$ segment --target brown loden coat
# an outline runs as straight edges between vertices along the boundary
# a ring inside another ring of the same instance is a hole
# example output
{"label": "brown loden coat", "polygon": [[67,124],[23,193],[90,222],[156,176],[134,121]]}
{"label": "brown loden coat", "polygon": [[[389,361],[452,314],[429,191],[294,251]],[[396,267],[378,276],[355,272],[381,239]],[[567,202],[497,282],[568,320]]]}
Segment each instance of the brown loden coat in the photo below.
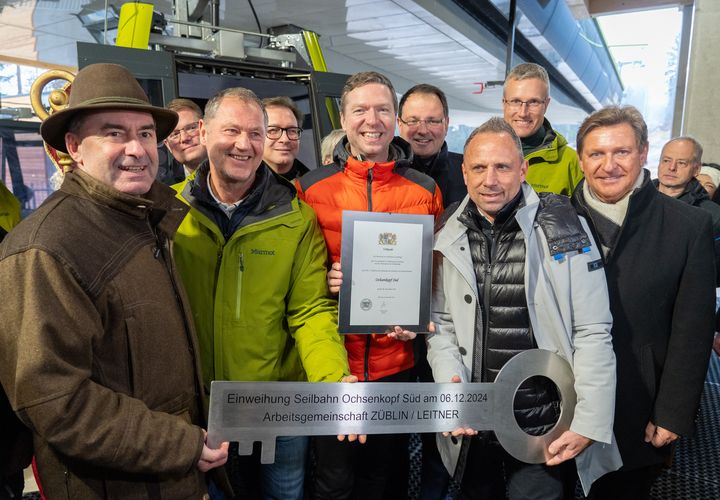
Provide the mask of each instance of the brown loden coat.
{"label": "brown loden coat", "polygon": [[143,198],[117,192],[79,170],[67,174],[62,188],[8,235],[0,248],[0,290],[13,290],[0,300],[0,380],[17,415],[33,431],[35,454],[43,488],[48,499],[143,498],[201,498],[207,493],[203,476],[196,467],[203,445],[203,407],[194,333],[187,303],[172,261],[172,237],[186,212],[185,206],[174,198],[174,192],[156,182]]}

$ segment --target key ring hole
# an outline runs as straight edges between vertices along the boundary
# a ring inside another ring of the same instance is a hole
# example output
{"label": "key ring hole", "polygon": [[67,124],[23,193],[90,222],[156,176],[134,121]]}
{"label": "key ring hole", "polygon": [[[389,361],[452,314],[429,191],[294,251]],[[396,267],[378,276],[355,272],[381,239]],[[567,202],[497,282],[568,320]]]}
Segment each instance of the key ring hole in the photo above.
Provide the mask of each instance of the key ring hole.
{"label": "key ring hole", "polygon": [[[500,385],[497,392],[497,405],[496,410],[500,416],[495,432],[498,440],[505,450],[517,459],[527,463],[543,463],[547,460],[546,455],[547,446],[563,432],[569,428],[573,416],[576,399],[573,374],[569,363],[557,354],[541,349],[532,349],[519,354],[508,361],[498,374],[495,383]],[[532,436],[523,431],[514,416],[514,404],[515,394],[523,382],[535,376],[543,376],[553,381],[561,395],[560,416],[553,428],[541,436]]]}
{"label": "key ring hole", "polygon": [[527,378],[521,383],[515,392],[513,403],[513,412],[515,420],[520,428],[527,434],[531,436],[542,436],[551,432],[559,420],[561,412],[561,395],[558,387],[550,378],[540,375],[536,375]]}

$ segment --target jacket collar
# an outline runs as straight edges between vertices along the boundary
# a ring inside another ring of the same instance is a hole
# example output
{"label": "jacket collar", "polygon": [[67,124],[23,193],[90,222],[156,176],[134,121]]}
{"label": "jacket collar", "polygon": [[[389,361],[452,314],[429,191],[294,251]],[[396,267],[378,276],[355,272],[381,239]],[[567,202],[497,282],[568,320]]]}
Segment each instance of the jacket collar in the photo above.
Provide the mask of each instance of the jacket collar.
{"label": "jacket collar", "polygon": [[[466,197],[460,202],[455,210],[446,220],[445,224],[437,230],[436,235],[435,250],[441,251],[451,246],[465,235],[468,227],[462,223],[459,218],[465,210],[468,204],[473,202],[467,194]],[[531,234],[539,202],[539,197],[528,183],[524,182],[521,187],[524,203],[516,210],[515,217],[526,238]]]}
{"label": "jacket collar", "polygon": [[90,200],[102,206],[107,207],[130,217],[141,219],[147,218],[153,227],[157,226],[168,235],[174,234],[187,212],[187,207],[175,198],[175,192],[170,188],[156,181],[152,183],[150,190],[142,196],[137,196],[123,193],[96,179],[79,168],[66,173],[60,190],[69,195]]}
{"label": "jacket collar", "polygon": [[287,172],[283,173],[278,173],[279,176],[292,183],[295,179],[300,177],[309,171],[309,168],[306,166],[299,160],[295,158],[291,167]]}
{"label": "jacket collar", "polygon": [[[647,206],[660,195],[650,178],[650,171],[644,168],[641,174],[643,177],[642,184],[631,193],[628,208],[628,214],[626,220],[633,211],[640,210]],[[586,215],[588,211],[588,206],[583,193],[583,186],[586,180],[583,178],[578,184],[575,189],[572,196],[574,205],[581,209],[582,215]]]}
{"label": "jacket collar", "polygon": [[[539,144],[534,148],[530,149],[527,154],[531,153],[550,146],[557,136],[557,135],[548,119],[544,117],[543,123],[541,127],[544,132],[544,136]],[[525,145],[524,141],[522,145]]]}
{"label": "jacket collar", "polygon": [[447,166],[448,154],[447,142],[444,142],[440,150],[436,154],[426,158],[422,158],[415,155],[413,157],[413,168],[429,175],[437,169]]}
{"label": "jacket collar", "polygon": [[[291,202],[297,196],[295,187],[275,173],[263,162],[258,168],[256,175],[256,182],[246,200],[254,205],[245,215],[243,225],[247,225],[292,210]],[[221,210],[215,206],[209,193],[206,181],[210,163],[206,161],[195,171],[196,175],[190,178],[182,190],[181,195],[189,205],[198,210],[211,221],[215,220],[213,212]]]}
{"label": "jacket collar", "polygon": [[[250,201],[255,205],[250,214],[260,214],[273,205],[284,202],[288,202],[295,196],[296,191],[293,185],[284,180],[270,169],[263,161],[256,171],[256,179],[245,200]],[[183,197],[192,204],[197,201],[207,204],[214,204],[207,185],[207,174],[209,170],[209,164],[207,161],[195,170],[195,175],[188,180],[188,188],[183,190]]]}
{"label": "jacket collar", "polygon": [[[650,180],[650,172],[646,169],[642,169],[643,180],[639,187],[634,190],[630,195],[626,216],[616,240],[614,246],[605,257],[605,261],[610,261],[619,243],[623,238],[623,234],[633,231],[627,228],[641,223],[642,212],[646,212],[661,195]],[[572,198],[572,202],[579,214],[585,217],[592,222],[592,229],[595,234],[595,240],[600,243],[589,206],[585,198],[583,191],[583,185],[586,179],[582,179],[573,193]]]}
{"label": "jacket collar", "polygon": [[[704,200],[710,200],[709,196],[698,180],[693,178],[686,184],[684,191],[675,198],[693,206],[695,206]],[[657,188],[659,188],[659,179],[654,179],[650,182]]]}
{"label": "jacket collar", "polygon": [[373,171],[373,180],[382,182],[390,177],[394,169],[405,166],[408,167],[412,166],[413,156],[410,145],[400,137],[394,137],[389,146],[389,158],[387,162],[378,163],[370,161],[362,161],[355,158],[350,154],[350,148],[346,135],[337,145],[334,151],[334,160],[336,165],[350,176],[365,180],[368,176],[368,172],[372,167]]}

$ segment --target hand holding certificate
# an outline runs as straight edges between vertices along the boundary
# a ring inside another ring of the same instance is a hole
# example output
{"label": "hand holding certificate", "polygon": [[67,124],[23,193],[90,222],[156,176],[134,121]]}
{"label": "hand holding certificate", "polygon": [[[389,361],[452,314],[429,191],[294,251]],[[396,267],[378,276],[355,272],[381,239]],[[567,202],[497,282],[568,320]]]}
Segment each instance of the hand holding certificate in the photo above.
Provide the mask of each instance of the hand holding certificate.
{"label": "hand holding certificate", "polygon": [[[426,332],[429,324],[431,287],[433,216],[427,215],[390,214],[386,213],[343,211],[342,247],[343,279],[340,290],[339,333],[381,333],[392,332],[402,339],[405,331]],[[402,325],[405,330],[396,331],[393,325]]]}

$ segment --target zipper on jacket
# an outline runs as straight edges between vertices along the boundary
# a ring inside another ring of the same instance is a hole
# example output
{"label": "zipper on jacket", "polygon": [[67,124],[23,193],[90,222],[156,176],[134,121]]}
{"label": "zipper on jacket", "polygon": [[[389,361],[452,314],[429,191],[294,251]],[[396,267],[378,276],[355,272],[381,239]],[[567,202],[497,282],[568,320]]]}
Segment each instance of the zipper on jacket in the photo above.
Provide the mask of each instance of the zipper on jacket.
{"label": "zipper on jacket", "polygon": [[372,204],[372,188],[373,174],[373,170],[371,167],[369,170],[368,168],[367,183],[367,189],[368,207],[368,211],[371,212],[373,211]]}
{"label": "zipper on jacket", "polygon": [[481,357],[481,374],[480,372],[481,381],[485,382],[483,374],[487,362],[485,345],[489,331],[490,297],[492,282],[492,270],[495,257],[496,247],[496,240],[495,225],[493,224],[490,229],[489,248],[487,246],[488,241],[486,237],[486,248],[488,260],[485,266],[485,273],[483,287],[483,304],[486,317],[481,317],[483,321],[483,328],[480,347]]}
{"label": "zipper on jacket", "polygon": [[[372,335],[368,334],[366,337],[366,341],[364,363],[364,380],[369,382],[369,361],[371,345]],[[368,211],[372,213],[372,191],[373,169],[369,167],[367,177],[367,201],[368,199],[367,207]]]}
{"label": "zipper on jacket", "polygon": [[244,269],[244,254],[242,251],[239,256],[238,268],[237,279],[236,302],[236,311],[235,316],[236,320],[240,320],[241,315],[240,314],[241,305],[242,299],[241,301],[242,284]]}

